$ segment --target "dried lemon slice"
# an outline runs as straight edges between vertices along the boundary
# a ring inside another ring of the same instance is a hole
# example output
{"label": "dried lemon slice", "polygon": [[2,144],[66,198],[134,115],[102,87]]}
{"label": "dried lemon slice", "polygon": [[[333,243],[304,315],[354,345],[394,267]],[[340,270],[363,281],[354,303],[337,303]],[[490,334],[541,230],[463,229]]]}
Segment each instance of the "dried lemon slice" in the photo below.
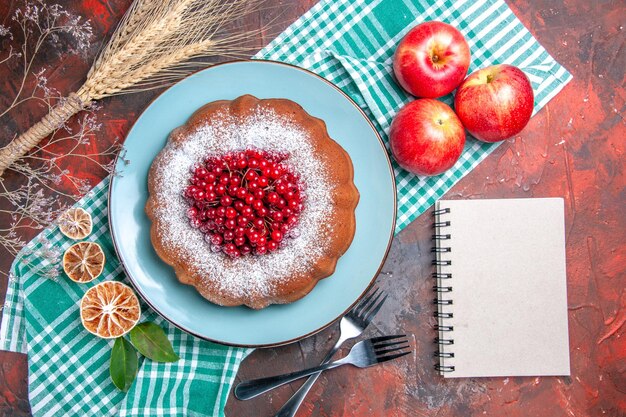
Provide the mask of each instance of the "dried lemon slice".
{"label": "dried lemon slice", "polygon": [[105,256],[99,244],[92,242],[79,242],[67,249],[63,257],[63,269],[70,279],[79,283],[84,283],[92,281],[102,273],[105,262]]}
{"label": "dried lemon slice", "polygon": [[127,333],[136,325],[139,320],[141,312],[138,298],[130,287],[117,281],[105,281],[89,289],[82,298],[80,306],[81,321],[86,330],[95,335],[107,339],[119,337]]}
{"label": "dried lemon slice", "polygon": [[91,233],[93,225],[91,216],[88,212],[81,208],[71,208],[61,215],[58,220],[58,225],[61,232],[66,236],[72,239],[77,240],[83,239]]}

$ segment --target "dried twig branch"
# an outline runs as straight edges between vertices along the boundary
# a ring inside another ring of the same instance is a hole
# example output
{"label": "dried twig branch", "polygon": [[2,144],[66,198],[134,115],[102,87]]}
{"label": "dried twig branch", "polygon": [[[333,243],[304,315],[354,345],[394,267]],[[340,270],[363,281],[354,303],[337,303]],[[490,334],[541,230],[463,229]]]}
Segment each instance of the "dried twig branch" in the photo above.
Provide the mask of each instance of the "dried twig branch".
{"label": "dried twig branch", "polygon": [[[0,176],[12,164],[71,117],[95,101],[112,95],[146,90],[179,80],[193,70],[192,66],[211,65],[205,62],[190,61],[194,58],[219,55],[235,55],[244,53],[247,48],[241,46],[249,38],[261,29],[236,35],[224,35],[223,30],[230,21],[248,15],[258,4],[260,0],[233,0],[229,1],[215,0],[136,0],[130,7],[107,45],[95,61],[82,87],[57,103],[44,118],[0,150]],[[39,49],[47,37],[55,37],[57,30],[43,29],[39,19],[32,18],[28,8],[25,12],[18,15],[18,19],[32,22],[38,27],[40,35],[35,44],[35,52]],[[23,47],[22,56],[27,74],[32,64],[32,57]],[[49,13],[45,24],[54,26],[60,13],[57,7],[54,13]],[[23,89],[23,82],[12,105],[18,102]],[[26,39],[30,34],[27,30],[23,32]]]}

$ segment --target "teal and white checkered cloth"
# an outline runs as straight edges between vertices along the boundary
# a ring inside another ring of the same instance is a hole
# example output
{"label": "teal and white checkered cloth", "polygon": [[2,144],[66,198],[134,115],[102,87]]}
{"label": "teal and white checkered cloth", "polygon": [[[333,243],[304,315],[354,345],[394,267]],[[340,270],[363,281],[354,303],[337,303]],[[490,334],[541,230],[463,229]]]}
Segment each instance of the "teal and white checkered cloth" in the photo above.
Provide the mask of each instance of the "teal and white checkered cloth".
{"label": "teal and white checkered cloth", "polygon": [[[77,204],[92,213],[95,231],[86,239],[100,243],[108,259],[104,272],[94,283],[82,285],[71,282],[59,272],[61,254],[73,243],[55,228],[47,229],[21,251],[12,266],[0,330],[0,348],[29,354],[29,395],[33,414],[37,416],[82,416],[86,415],[119,416],[222,416],[231,385],[240,363],[250,350],[228,347],[202,341],[175,328],[144,305],[142,320],[155,320],[163,327],[181,359],[174,363],[159,363],[141,359],[137,378],[127,394],[118,391],[109,380],[108,363],[112,342],[94,337],[83,329],[79,319],[78,302],[87,288],[106,279],[126,280],[112,247],[106,213],[108,180],[104,180]],[[393,82],[391,61],[395,46],[411,27],[427,20],[441,20],[458,27],[468,40],[472,53],[471,70],[497,63],[510,63],[523,69],[531,80],[535,93],[535,112],[542,107],[572,78],[537,42],[502,0],[471,1],[366,0],[325,0],[315,6],[254,57],[261,59],[271,59],[291,63],[313,71],[339,86],[357,102],[374,122],[384,139],[394,114],[411,99]],[[469,139],[462,157],[452,169],[439,177],[419,178],[394,165],[398,191],[398,232],[429,207],[496,147]]]}
{"label": "teal and white checkered cloth", "polygon": [[109,360],[113,340],[106,340],[93,336],[84,329],[80,321],[79,302],[86,290],[97,283],[110,279],[128,281],[114,251],[109,231],[107,212],[108,179],[105,179],[76,204],[91,213],[93,220],[93,233],[85,240],[99,243],[107,258],[102,276],[89,284],[77,284],[69,280],[62,271],[58,277],[60,256],[75,242],[64,236],[56,227],[44,231],[22,250],[11,271],[0,336],[0,348],[28,354],[29,370],[29,395],[33,416],[179,416],[222,415],[232,381],[242,359],[252,350],[235,348],[203,341],[178,329],[164,320],[143,303],[141,321],[154,321],[163,327],[181,359],[173,363],[158,363],[140,357],[138,376],[128,392],[124,393],[115,388],[109,377]]}

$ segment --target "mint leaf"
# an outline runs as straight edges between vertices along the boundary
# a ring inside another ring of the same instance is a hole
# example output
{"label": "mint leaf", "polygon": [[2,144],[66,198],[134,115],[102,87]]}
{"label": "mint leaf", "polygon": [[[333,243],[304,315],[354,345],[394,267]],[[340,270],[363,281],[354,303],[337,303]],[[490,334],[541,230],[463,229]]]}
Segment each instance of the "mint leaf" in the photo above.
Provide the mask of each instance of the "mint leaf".
{"label": "mint leaf", "polygon": [[173,349],[171,344],[162,328],[156,324],[151,322],[144,322],[136,326],[131,330],[130,335],[131,342],[140,353],[150,359],[159,362],[176,362],[179,358]]}
{"label": "mint leaf", "polygon": [[122,391],[127,391],[136,377],[138,366],[137,354],[134,347],[122,337],[118,337],[115,342],[111,352],[110,367],[110,376],[115,386]]}

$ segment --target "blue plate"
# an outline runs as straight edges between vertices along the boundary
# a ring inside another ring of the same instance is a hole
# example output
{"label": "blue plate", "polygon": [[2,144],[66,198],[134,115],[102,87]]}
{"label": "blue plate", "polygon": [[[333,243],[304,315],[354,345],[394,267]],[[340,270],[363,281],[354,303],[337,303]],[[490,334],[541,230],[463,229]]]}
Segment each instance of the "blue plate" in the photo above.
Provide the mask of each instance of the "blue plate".
{"label": "blue plate", "polygon": [[[266,61],[238,61],[217,65],[191,75],[162,93],[138,118],[125,141],[127,165],[118,160],[117,169],[123,174],[113,178],[110,185],[109,216],[112,234],[118,256],[136,289],[147,303],[165,318],[180,328],[201,338],[229,345],[262,347],[275,346],[293,342],[322,330],[344,314],[362,297],[376,277],[385,259],[393,236],[396,214],[396,193],[393,172],[386,150],[377,132],[359,107],[335,86],[311,72],[282,63]],[[147,176],[152,160],[165,145],[169,133],[178,126],[182,125],[195,110],[209,102],[222,99],[232,99],[245,94],[251,94],[260,98],[286,98],[301,104],[308,113],[325,121],[330,135],[349,153],[354,165],[355,183],[360,193],[360,200],[356,212],[356,233],[352,244],[346,254],[340,258],[335,274],[318,283],[312,292],[300,300],[288,305],[274,305],[258,311],[243,307],[223,307],[212,304],[200,296],[194,288],[179,283],[172,269],[157,256],[150,242],[150,223],[144,211],[147,195]]]}

